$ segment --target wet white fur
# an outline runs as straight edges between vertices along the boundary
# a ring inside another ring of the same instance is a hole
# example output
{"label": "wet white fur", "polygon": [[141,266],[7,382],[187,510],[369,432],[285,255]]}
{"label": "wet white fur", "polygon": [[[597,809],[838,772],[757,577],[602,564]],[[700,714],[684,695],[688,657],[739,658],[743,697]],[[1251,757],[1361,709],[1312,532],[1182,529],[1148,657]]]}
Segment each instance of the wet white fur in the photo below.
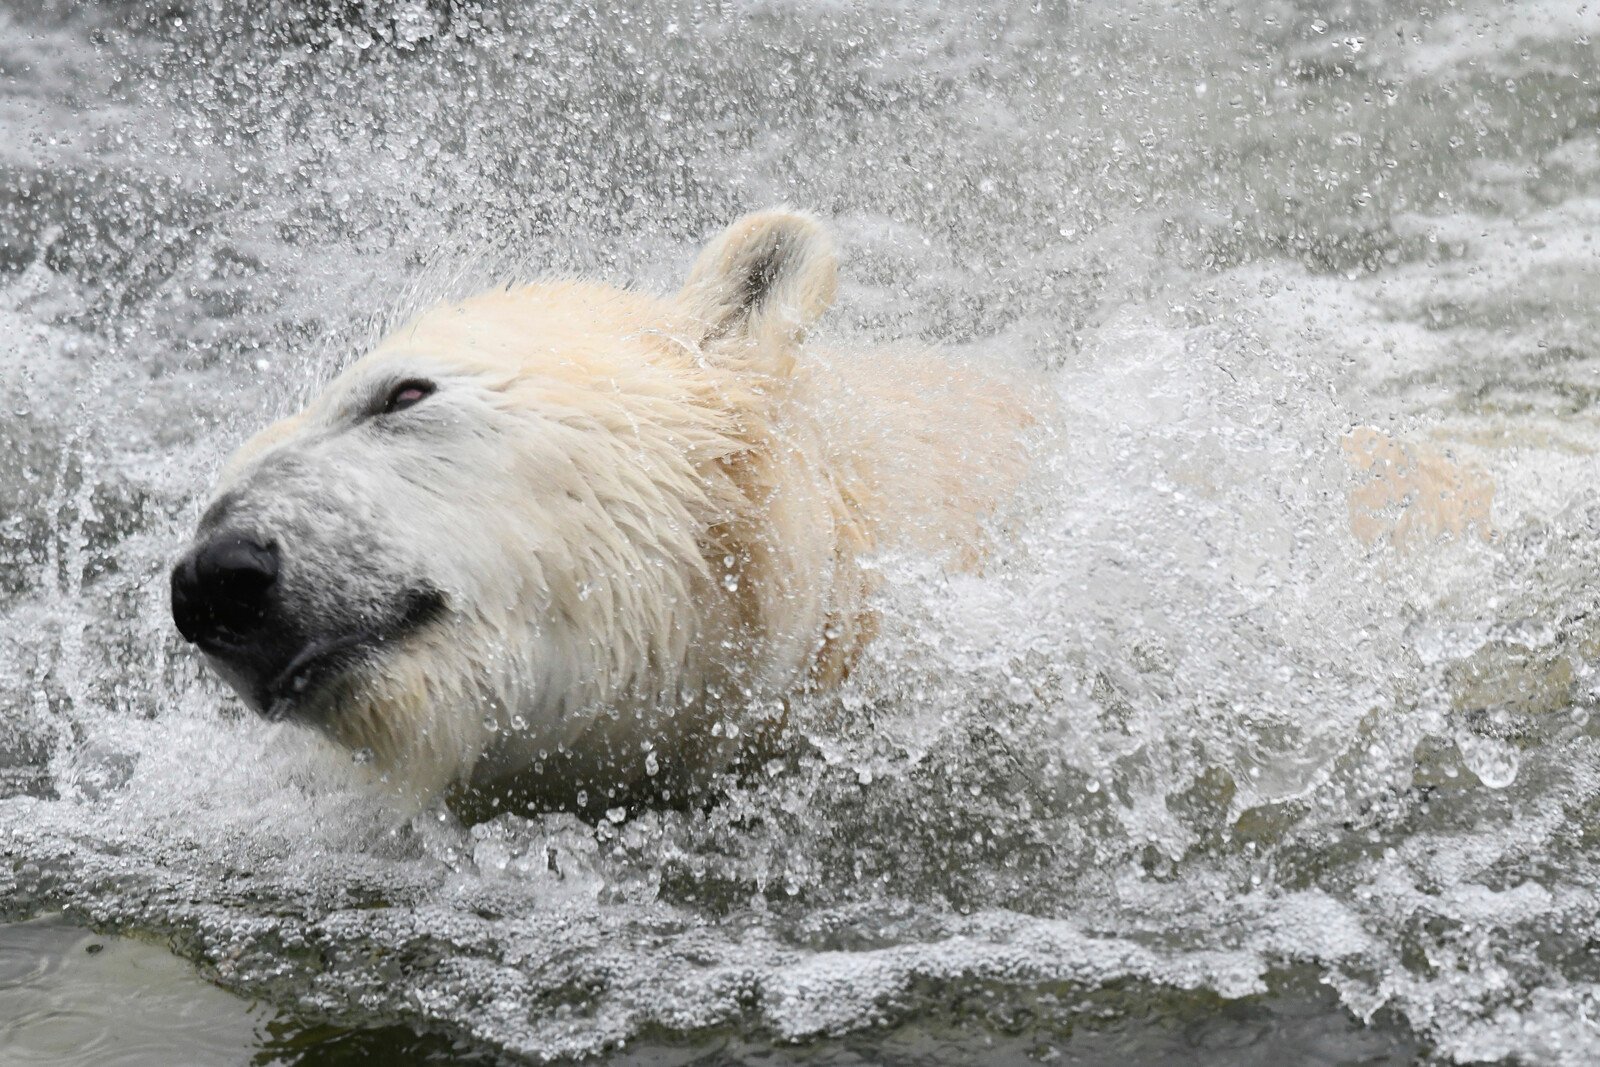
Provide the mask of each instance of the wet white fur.
{"label": "wet white fur", "polygon": [[[340,684],[326,728],[420,798],[461,783],[488,784],[565,752],[559,773],[625,781],[651,772],[688,778],[723,766],[737,746],[711,724],[735,721],[741,738],[780,736],[785,697],[839,680],[872,628],[865,556],[883,545],[915,545],[965,566],[982,554],[980,516],[1016,482],[1029,403],[1014,384],[962,369],[927,351],[816,352],[803,346],[803,333],[833,301],[837,260],[829,237],[809,215],[779,211],[741,218],[705,247],[680,294],[664,300],[583,281],[552,281],[493,291],[423,312],[342,374],[305,411],[264,431],[232,460],[218,492],[271,493],[258,473],[285,453],[365,530],[382,559],[361,587],[380,599],[391,581],[422,577],[447,595],[447,617],[389,649]],[[376,433],[359,421],[376,388],[408,376],[437,381],[438,392]],[[282,502],[284,525],[320,531],[301,496]],[[331,586],[348,585],[358,560],[323,562]]]}

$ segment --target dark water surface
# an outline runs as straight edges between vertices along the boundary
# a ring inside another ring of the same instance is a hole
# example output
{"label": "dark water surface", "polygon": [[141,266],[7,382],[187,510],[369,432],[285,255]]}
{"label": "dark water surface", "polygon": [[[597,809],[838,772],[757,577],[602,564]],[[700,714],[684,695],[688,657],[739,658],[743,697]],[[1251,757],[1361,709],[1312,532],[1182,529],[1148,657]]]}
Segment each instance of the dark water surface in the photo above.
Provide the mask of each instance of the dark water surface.
{"label": "dark water surface", "polygon": [[[1176,997],[1148,989],[1069,993],[1044,1005],[1014,1005],[1004,1031],[963,1023],[964,1000],[1008,999],[1006,989],[952,991],[945,1019],[790,1047],[748,1040],[730,1032],[671,1042],[647,1038],[603,1058],[616,1067],[755,1064],[868,1065],[987,1063],[1001,1065],[1055,1062],[1090,1065],[1181,1062],[1194,1065],[1307,1064],[1402,1064],[1414,1062],[1420,1044],[1390,1019],[1364,1028],[1306,973],[1281,979],[1269,994],[1228,1003],[1213,997]],[[0,926],[0,1044],[13,1064],[203,1065],[236,1063],[300,1065],[494,1063],[495,1058],[403,1026],[348,1028],[305,1020],[220,992],[162,947],[132,938],[94,934],[51,917]]]}

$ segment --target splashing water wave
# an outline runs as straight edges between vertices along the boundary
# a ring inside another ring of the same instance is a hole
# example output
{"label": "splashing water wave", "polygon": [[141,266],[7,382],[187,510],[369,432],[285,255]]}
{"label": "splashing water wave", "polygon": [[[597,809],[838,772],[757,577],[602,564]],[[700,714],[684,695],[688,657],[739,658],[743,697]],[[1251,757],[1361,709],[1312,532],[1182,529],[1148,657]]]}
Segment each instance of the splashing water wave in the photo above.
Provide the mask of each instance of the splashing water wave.
{"label": "splashing water wave", "polygon": [[[516,14],[415,2],[370,4],[360,16],[273,4],[247,12],[217,0],[154,15],[138,4],[0,14],[7,83],[0,154],[0,368],[11,434],[0,460],[0,842],[0,899],[13,919],[60,909],[89,925],[161,935],[223,986],[343,1026],[418,1025],[487,1052],[536,1059],[723,1033],[754,1043],[963,1022],[1052,1043],[1086,1021],[1260,996],[1308,974],[1359,1019],[1397,1018],[1440,1059],[1588,1062],[1598,1050],[1600,872],[1591,827],[1599,804],[1597,446],[1600,17],[1580,4],[1464,5],[1445,17],[1408,4],[1206,6],[1101,4],[936,14],[914,5],[529,5]],[[1006,546],[980,577],[950,577],[888,557],[883,633],[845,689],[803,710],[795,754],[738,782],[706,812],[624,812],[602,824],[504,815],[474,827],[390,812],[314,739],[246,717],[168,631],[163,572],[220,458],[250,431],[303,399],[401,310],[507,272],[589,272],[664,290],[701,234],[743,209],[784,200],[836,217],[847,265],[834,339],[919,337],[982,359],[1048,367],[1062,402],[1027,492],[997,523]],[[1492,530],[1404,551],[1353,536],[1347,433],[1362,425],[1450,455],[1494,481]]]}

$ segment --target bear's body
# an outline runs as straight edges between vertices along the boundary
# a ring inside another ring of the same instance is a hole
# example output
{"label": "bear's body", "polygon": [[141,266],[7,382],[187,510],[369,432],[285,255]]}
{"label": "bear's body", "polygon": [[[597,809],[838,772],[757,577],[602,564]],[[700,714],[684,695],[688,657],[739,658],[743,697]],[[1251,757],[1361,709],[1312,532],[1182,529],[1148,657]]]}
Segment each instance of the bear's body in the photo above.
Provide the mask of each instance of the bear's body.
{"label": "bear's body", "polygon": [[540,807],[603,808],[627,790],[681,795],[749,749],[780,737],[789,697],[839,680],[871,631],[869,553],[909,547],[967,566],[982,553],[982,516],[1017,483],[1030,404],[1013,382],[960,369],[926,351],[821,352],[802,347],[802,332],[832,301],[835,265],[829,240],[809,217],[777,211],[740,220],[702,253],[683,292],[663,300],[585,282],[551,282],[493,291],[424,312],[339,376],[307,410],[263,432],[230,463],[194,548],[173,575],[178,622],[258,710],[315,724],[419,796],[489,787]]}

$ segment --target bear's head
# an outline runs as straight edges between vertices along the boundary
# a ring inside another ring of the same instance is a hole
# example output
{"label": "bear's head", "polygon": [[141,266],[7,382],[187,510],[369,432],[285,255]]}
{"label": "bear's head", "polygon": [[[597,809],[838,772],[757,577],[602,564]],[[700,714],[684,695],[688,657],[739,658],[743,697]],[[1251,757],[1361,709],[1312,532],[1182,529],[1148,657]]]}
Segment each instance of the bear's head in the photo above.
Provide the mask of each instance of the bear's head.
{"label": "bear's head", "polygon": [[[248,705],[264,716],[315,725],[387,766],[410,761],[408,779],[437,786],[468,775],[484,757],[514,762],[576,743],[603,704],[614,719],[687,700],[720,682],[697,649],[740,642],[740,594],[722,562],[746,551],[729,540],[751,523],[750,452],[770,437],[771,406],[801,333],[832,301],[836,263],[828,237],[807,215],[772,211],[740,220],[705,247],[681,293],[665,301],[586,282],[552,282],[499,289],[425,311],[339,375],[308,408],[255,436],[229,463],[170,579],[174,622]],[[525,739],[517,751],[494,755],[514,733]]]}

